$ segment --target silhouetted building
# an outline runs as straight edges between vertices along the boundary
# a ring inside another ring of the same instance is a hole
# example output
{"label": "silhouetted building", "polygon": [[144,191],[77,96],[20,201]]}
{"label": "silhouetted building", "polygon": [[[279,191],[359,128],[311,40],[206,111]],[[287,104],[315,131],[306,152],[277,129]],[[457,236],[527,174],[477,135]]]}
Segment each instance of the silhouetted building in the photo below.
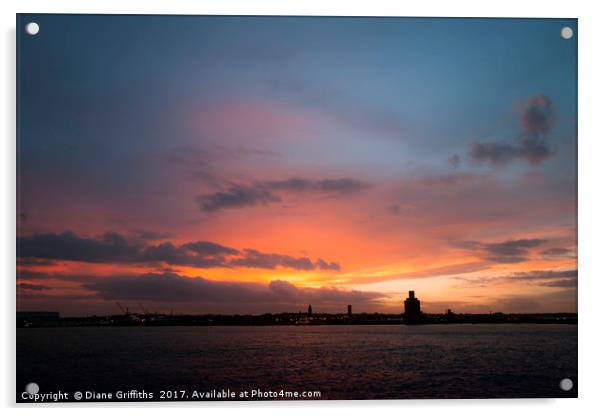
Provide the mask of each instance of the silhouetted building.
{"label": "silhouetted building", "polygon": [[307,312],[308,316],[312,316],[312,308],[311,303],[308,307],[308,308]]}
{"label": "silhouetted building", "polygon": [[415,296],[415,291],[409,291],[409,297],[405,300],[404,304],[405,308],[404,315],[404,324],[417,324],[422,323],[423,319],[424,318],[420,308],[420,301]]}
{"label": "silhouetted building", "polygon": [[349,304],[347,307],[347,313],[349,318],[353,317],[352,316],[352,305]]}

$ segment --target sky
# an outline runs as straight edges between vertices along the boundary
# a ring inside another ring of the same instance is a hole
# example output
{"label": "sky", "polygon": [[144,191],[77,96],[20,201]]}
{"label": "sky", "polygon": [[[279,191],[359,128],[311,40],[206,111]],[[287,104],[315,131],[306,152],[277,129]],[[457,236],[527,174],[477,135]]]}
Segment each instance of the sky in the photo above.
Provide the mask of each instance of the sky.
{"label": "sky", "polygon": [[[119,313],[116,301],[134,311],[189,313],[238,313],[297,312],[312,304],[314,312],[345,312],[348,303],[358,312],[401,313],[408,290],[415,290],[425,312],[576,312],[577,270],[576,202],[577,164],[577,21],[573,19],[473,19],[49,15],[20,15],[18,21],[18,140],[17,309],[50,310],[69,316]],[[21,30],[30,20],[39,23],[40,33],[31,37]],[[566,40],[559,33],[567,25],[576,35]]]}

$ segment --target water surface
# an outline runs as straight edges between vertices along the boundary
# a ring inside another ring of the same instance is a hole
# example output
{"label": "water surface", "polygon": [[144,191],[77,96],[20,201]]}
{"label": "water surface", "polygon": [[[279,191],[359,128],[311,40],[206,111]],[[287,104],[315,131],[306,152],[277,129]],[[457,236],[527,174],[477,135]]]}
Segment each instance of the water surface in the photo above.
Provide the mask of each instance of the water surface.
{"label": "water surface", "polygon": [[[577,397],[577,325],[484,324],[480,325],[371,326],[169,327],[90,327],[17,329],[17,392],[30,381],[38,382],[42,392],[61,390],[65,391],[170,390],[194,390],[229,389],[235,391],[254,390],[320,391],[322,399],[484,398],[547,397]],[[576,388],[567,393],[559,389],[559,381],[566,376],[573,379]]]}

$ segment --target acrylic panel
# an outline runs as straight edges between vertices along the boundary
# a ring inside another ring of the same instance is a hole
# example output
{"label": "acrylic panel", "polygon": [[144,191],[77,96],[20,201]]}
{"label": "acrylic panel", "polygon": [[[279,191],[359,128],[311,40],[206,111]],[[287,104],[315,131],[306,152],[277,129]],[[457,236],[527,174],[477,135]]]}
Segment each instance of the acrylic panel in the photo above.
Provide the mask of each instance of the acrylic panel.
{"label": "acrylic panel", "polygon": [[18,402],[90,401],[316,400],[577,397],[577,19],[82,15],[22,14],[17,16],[17,234],[16,389]]}

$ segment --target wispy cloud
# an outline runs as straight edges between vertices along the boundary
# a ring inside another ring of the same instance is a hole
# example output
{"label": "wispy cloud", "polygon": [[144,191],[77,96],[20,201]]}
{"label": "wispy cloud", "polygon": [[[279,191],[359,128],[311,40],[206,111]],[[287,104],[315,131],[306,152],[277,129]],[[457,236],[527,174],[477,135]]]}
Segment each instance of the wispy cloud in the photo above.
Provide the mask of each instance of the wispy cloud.
{"label": "wispy cloud", "polygon": [[465,263],[453,264],[436,267],[426,268],[410,272],[400,273],[382,273],[360,274],[347,278],[345,283],[363,284],[405,279],[412,279],[433,278],[458,274],[470,273],[485,270],[489,268],[489,262],[469,262]]}
{"label": "wispy cloud", "polygon": [[369,185],[364,182],[350,178],[344,178],[313,180],[302,178],[294,177],[289,179],[274,181],[261,181],[246,185],[232,184],[224,191],[200,195],[195,198],[201,210],[211,212],[231,208],[240,208],[248,206],[266,205],[272,203],[282,201],[284,194],[291,193],[298,195],[309,193],[327,195],[343,195],[356,193],[366,189]]}
{"label": "wispy cloud", "polygon": [[532,284],[540,286],[557,287],[576,287],[577,283],[578,273],[577,269],[565,269],[561,270],[553,269],[551,270],[536,270],[520,272],[516,272],[507,274],[490,276],[454,276],[453,279],[461,281],[467,285],[479,287],[486,287],[493,284],[499,284],[513,282],[518,282]]}
{"label": "wispy cloud", "polygon": [[35,284],[27,283],[19,283],[17,286],[17,290],[36,291],[41,291],[51,289],[51,287],[44,285]]}
{"label": "wispy cloud", "polygon": [[200,195],[195,198],[198,203],[201,210],[211,212],[231,208],[239,208],[248,206],[265,205],[271,202],[279,202],[281,199],[270,190],[260,186],[247,186],[234,184],[225,191],[217,192],[212,194]]}
{"label": "wispy cloud", "polygon": [[568,257],[573,255],[574,251],[568,248],[562,247],[553,247],[541,251],[540,253],[542,256],[555,258],[558,257]]}
{"label": "wispy cloud", "polygon": [[514,240],[507,240],[500,242],[489,243],[474,241],[466,241],[455,244],[456,246],[471,252],[485,260],[496,263],[518,263],[527,261],[530,255],[531,249],[538,247],[545,243],[546,239],[518,239]]}

